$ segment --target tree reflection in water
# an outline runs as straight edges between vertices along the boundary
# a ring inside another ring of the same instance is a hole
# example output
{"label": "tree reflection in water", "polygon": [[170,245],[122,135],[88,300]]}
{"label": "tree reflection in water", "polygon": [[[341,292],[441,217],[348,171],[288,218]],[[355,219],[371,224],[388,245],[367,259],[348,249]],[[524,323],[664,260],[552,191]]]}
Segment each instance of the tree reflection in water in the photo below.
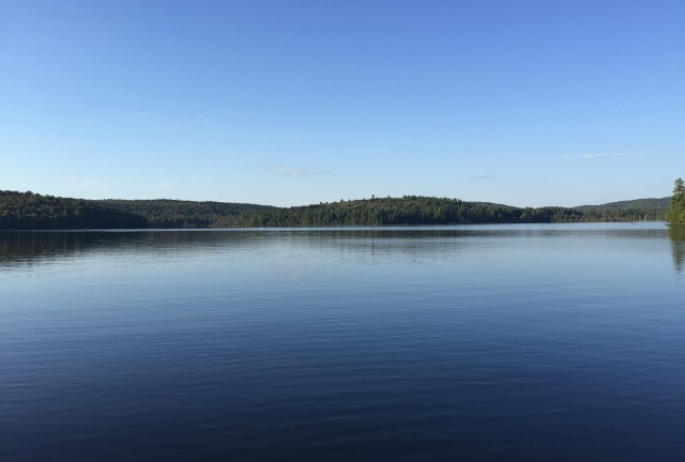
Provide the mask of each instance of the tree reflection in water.
{"label": "tree reflection in water", "polygon": [[669,229],[669,236],[671,240],[672,252],[675,267],[678,274],[682,273],[685,266],[685,226],[671,226]]}

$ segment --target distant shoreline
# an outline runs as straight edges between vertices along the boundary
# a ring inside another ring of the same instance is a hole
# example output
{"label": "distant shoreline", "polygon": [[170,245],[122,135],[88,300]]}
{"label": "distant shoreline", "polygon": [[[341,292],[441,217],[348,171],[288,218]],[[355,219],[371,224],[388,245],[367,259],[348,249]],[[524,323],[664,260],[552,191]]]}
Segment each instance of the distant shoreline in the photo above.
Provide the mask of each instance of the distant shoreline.
{"label": "distant shoreline", "polygon": [[487,224],[606,222],[664,222],[670,203],[670,198],[633,200],[593,206],[521,208],[499,204],[463,201],[456,199],[415,196],[353,200],[286,208],[253,204],[167,200],[92,200],[56,197],[28,192],[0,191],[0,230],[73,230],[134,229],[138,230],[159,229],[210,229],[340,227],[368,227]]}

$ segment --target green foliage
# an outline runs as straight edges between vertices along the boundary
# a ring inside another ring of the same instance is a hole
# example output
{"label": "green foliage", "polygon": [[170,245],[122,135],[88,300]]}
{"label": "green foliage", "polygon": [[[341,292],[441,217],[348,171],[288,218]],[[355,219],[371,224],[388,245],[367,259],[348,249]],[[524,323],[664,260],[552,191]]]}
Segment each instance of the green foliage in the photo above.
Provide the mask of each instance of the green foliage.
{"label": "green foliage", "polygon": [[670,204],[670,197],[658,199],[642,199],[617,202],[600,205],[587,205],[574,208],[583,212],[583,221],[600,222],[650,221],[664,221]]}
{"label": "green foliage", "polygon": [[552,207],[537,209],[521,209],[502,205],[461,201],[457,199],[409,196],[401,198],[393,198],[349,201],[280,209],[266,213],[248,213],[240,217],[246,226],[270,227],[333,226],[425,225],[452,224],[506,223],[529,222],[533,223],[577,221],[581,214],[575,210]]}
{"label": "green foliage", "polygon": [[669,226],[669,235],[671,242],[673,259],[676,271],[680,274],[685,267],[685,226]]}
{"label": "green foliage", "polygon": [[10,191],[0,191],[0,229],[34,230],[47,229],[80,229],[95,228],[99,229],[116,228],[138,228],[147,226],[146,220],[141,216],[101,205],[93,201],[39,195],[28,192],[22,193]]}
{"label": "green foliage", "polygon": [[165,200],[81,200],[6,191],[0,191],[0,229],[66,229],[139,228],[282,227],[357,226],[461,224],[574,222],[585,221],[634,221],[646,219],[659,220],[665,216],[665,210],[650,202],[648,207],[638,201],[590,207],[568,208],[556,207],[520,208],[497,204],[477,202],[466,202],[456,199],[415,196],[405,196],[401,198],[378,198],[344,201],[297,207],[283,208],[250,204]]}
{"label": "green foliage", "polygon": [[260,212],[278,210],[274,207],[249,204],[210,202],[201,202],[161,199],[157,200],[110,200],[94,201],[99,205],[144,217],[148,228],[202,228],[222,226],[218,223],[227,219],[227,223],[233,223],[232,218],[249,211]]}
{"label": "green foliage", "polygon": [[670,225],[682,226],[685,225],[685,186],[682,178],[678,178],[675,182],[671,204],[667,216],[667,220]]}

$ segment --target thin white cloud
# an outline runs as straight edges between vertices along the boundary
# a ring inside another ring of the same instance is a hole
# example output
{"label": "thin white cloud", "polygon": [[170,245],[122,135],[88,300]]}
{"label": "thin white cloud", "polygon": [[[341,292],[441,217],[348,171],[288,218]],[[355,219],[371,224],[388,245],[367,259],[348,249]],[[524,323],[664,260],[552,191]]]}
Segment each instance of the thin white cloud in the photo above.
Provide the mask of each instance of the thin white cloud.
{"label": "thin white cloud", "polygon": [[73,179],[69,179],[61,184],[65,187],[77,189],[96,189],[105,187],[105,183],[103,181],[96,179],[77,178]]}
{"label": "thin white cloud", "polygon": [[276,166],[271,168],[271,169],[276,175],[293,178],[305,176],[309,176],[322,174],[325,172],[314,170],[307,170],[307,171],[296,168],[289,168],[280,166]]}
{"label": "thin white cloud", "polygon": [[409,145],[413,143],[409,140],[405,139],[390,138],[374,137],[355,137],[340,136],[336,137],[329,137],[323,139],[329,139],[333,141],[343,141],[363,143],[377,144],[396,145]]}
{"label": "thin white cloud", "polygon": [[213,120],[211,118],[202,116],[187,116],[176,120],[171,124],[175,128],[188,129],[202,126],[210,124]]}
{"label": "thin white cloud", "polygon": [[639,152],[599,152],[597,153],[587,153],[574,155],[564,156],[563,159],[575,160],[576,159],[588,159],[609,158],[613,158],[634,157],[642,154]]}
{"label": "thin white cloud", "polygon": [[174,183],[170,182],[166,181],[168,182],[163,182],[159,183],[154,186],[154,189],[158,190],[169,189],[174,187],[175,186]]}
{"label": "thin white cloud", "polygon": [[295,169],[277,168],[276,171],[277,174],[283,176],[292,177],[296,177],[301,175],[301,173],[299,170]]}
{"label": "thin white cloud", "polygon": [[180,119],[178,119],[176,123],[185,125],[196,124],[204,124],[212,122],[212,120],[210,117],[198,116],[191,116],[189,117],[187,116]]}
{"label": "thin white cloud", "polygon": [[129,115],[130,118],[137,120],[150,120],[154,118],[155,117],[155,113],[150,111],[138,111],[130,114]]}

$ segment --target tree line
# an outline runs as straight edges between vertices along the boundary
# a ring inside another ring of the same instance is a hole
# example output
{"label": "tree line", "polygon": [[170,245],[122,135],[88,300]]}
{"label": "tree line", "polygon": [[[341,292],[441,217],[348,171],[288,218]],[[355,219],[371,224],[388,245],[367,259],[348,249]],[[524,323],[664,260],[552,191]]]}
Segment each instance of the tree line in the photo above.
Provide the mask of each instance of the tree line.
{"label": "tree line", "polygon": [[26,192],[0,191],[0,229],[29,229],[33,230],[56,229],[74,229],[95,228],[99,229],[114,228],[143,228],[147,226],[147,221],[144,216],[101,205],[94,201],[79,199],[66,198],[35,194],[30,191]]}
{"label": "tree line", "polygon": [[558,223],[592,221],[662,221],[670,214],[666,199],[633,201],[622,203],[572,208],[556,207],[522,208],[490,203],[461,201],[457,199],[415,196],[353,200],[286,208],[250,204],[164,200],[91,200],[64,198],[36,194],[29,192],[0,191],[0,229],[95,229],[128,228],[298,227],[468,224],[509,223]]}
{"label": "tree line", "polygon": [[670,225],[679,226],[685,226],[685,186],[682,178],[678,178],[675,182],[671,204],[666,218]]}

